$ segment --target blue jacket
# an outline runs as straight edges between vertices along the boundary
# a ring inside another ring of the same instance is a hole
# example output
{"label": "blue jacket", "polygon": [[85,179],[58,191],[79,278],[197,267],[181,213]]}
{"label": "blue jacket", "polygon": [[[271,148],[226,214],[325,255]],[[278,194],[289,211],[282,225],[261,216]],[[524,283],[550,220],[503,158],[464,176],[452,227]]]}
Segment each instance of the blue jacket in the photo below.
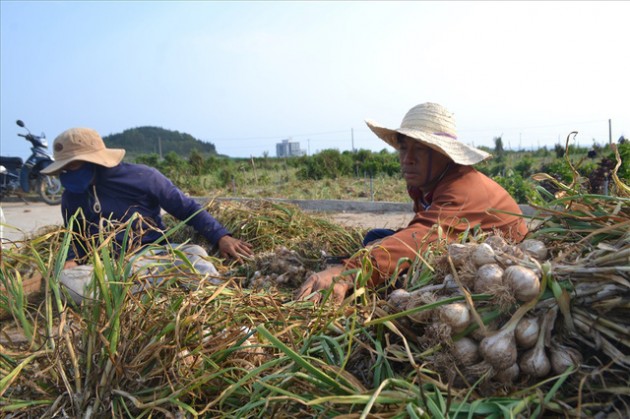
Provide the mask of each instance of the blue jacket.
{"label": "blue jacket", "polygon": [[[79,231],[84,238],[98,234],[100,218],[123,223],[128,221],[135,212],[141,215],[143,222],[134,224],[134,243],[146,244],[154,242],[163,236],[160,230],[165,229],[160,213],[162,209],[183,222],[197,212],[187,223],[214,245],[224,236],[230,234],[224,227],[194,200],[187,196],[166,177],[156,169],[140,164],[123,163],[111,168],[96,165],[95,179],[86,192],[77,194],[64,190],[61,207],[65,224],[81,208],[84,216],[79,215],[74,230]],[[84,257],[86,253],[84,247],[79,245],[69,251],[68,259]],[[115,239],[120,245],[125,232],[119,232]],[[100,204],[100,213],[95,210],[96,196]],[[83,217],[87,222],[84,228]]]}

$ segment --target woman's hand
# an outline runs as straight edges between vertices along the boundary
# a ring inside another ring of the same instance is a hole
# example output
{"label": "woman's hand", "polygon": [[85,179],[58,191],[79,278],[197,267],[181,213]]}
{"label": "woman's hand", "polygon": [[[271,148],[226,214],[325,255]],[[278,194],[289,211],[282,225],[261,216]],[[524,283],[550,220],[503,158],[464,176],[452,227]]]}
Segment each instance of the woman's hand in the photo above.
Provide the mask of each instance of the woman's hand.
{"label": "woman's hand", "polygon": [[78,264],[74,259],[70,259],[72,260],[67,260],[64,265],[64,268],[62,269],[68,269],[73,268],[79,265]]}
{"label": "woman's hand", "polygon": [[251,257],[254,255],[252,251],[252,245],[246,242],[240,240],[228,235],[224,235],[219,241],[218,246],[222,257],[227,257],[229,256],[235,258],[238,262],[242,262],[242,257]]}
{"label": "woman's hand", "polygon": [[340,304],[345,297],[348,290],[352,289],[353,285],[351,281],[345,280],[340,276],[344,269],[344,265],[338,265],[326,269],[310,276],[299,289],[295,292],[295,299],[300,300],[307,299],[316,303],[320,303],[322,296],[322,292],[332,288],[332,296],[333,300],[336,304]]}

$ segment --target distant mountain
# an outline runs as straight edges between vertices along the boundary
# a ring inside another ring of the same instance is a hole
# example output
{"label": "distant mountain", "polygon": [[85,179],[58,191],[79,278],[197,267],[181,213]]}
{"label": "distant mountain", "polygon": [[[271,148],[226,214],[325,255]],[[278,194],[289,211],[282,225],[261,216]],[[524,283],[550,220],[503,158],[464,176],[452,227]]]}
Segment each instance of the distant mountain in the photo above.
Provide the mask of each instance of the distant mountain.
{"label": "distant mountain", "polygon": [[143,154],[160,154],[160,147],[162,156],[172,151],[183,157],[188,157],[193,149],[203,154],[216,155],[216,149],[214,144],[199,140],[188,134],[156,127],[145,126],[126,130],[118,134],[114,134],[103,137],[103,139],[108,148],[124,148],[127,152],[127,159],[132,159],[137,156]]}

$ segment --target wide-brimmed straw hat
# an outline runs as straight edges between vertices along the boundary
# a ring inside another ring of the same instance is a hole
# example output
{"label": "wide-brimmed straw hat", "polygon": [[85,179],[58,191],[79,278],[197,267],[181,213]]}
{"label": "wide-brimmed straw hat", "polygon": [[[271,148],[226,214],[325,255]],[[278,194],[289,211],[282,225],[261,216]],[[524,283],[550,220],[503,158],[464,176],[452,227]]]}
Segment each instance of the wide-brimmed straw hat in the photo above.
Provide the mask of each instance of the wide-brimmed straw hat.
{"label": "wide-brimmed straw hat", "polygon": [[463,165],[472,165],[491,157],[489,153],[467,145],[457,140],[456,126],[453,114],[439,104],[431,103],[424,103],[411,108],[404,117],[399,128],[395,129],[390,129],[383,127],[371,120],[366,120],[367,125],[376,135],[394,148],[399,149],[398,138],[399,133],[418,141],[431,148],[449,157],[456,163]]}
{"label": "wide-brimmed straw hat", "polygon": [[54,140],[53,147],[53,154],[55,161],[40,172],[47,174],[55,174],[61,171],[67,165],[73,162],[78,161],[90,162],[99,165],[107,167],[113,167],[119,164],[122,160],[125,154],[125,149],[107,149],[101,137],[95,130],[88,128],[72,128],[63,132]]}

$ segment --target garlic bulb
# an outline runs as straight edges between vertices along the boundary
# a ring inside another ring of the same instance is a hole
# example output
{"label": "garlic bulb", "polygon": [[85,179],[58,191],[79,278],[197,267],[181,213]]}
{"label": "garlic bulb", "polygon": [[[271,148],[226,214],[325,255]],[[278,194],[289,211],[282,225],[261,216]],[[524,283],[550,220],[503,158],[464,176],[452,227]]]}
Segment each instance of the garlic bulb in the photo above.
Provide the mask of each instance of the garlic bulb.
{"label": "garlic bulb", "polygon": [[502,237],[497,235],[492,235],[494,236],[489,236],[485,241],[485,243],[489,245],[495,252],[496,253],[502,253],[508,248],[508,244],[507,243]]}
{"label": "garlic bulb", "polygon": [[519,322],[515,330],[515,337],[517,345],[522,348],[527,349],[533,347],[536,343],[538,339],[540,329],[538,319],[531,317],[523,317]]}
{"label": "garlic bulb", "polygon": [[497,263],[493,263],[483,265],[478,269],[475,280],[473,289],[475,293],[492,293],[502,284],[504,271]]}
{"label": "garlic bulb", "polygon": [[551,363],[545,352],[544,346],[540,346],[538,345],[524,353],[519,363],[519,365],[523,373],[539,378],[545,377],[551,371]]}
{"label": "garlic bulb", "polygon": [[495,253],[491,246],[485,243],[483,243],[475,247],[472,253],[472,259],[474,263],[477,267],[487,264],[496,262],[495,257]]}
{"label": "garlic bulb", "polygon": [[454,342],[452,349],[452,353],[460,365],[469,366],[475,364],[480,358],[477,341],[476,343],[472,338],[463,337],[458,340]]}
{"label": "garlic bulb", "polygon": [[450,274],[446,274],[443,280],[443,283],[442,283],[444,287],[449,288],[457,287],[458,286],[452,274],[448,273]]}
{"label": "garlic bulb", "polygon": [[582,357],[580,353],[573,348],[559,344],[551,345],[550,352],[550,356],[552,369],[555,374],[561,374],[568,368],[572,366],[575,368],[579,367],[582,361]]}
{"label": "garlic bulb", "polygon": [[523,305],[513,314],[512,318],[497,331],[490,334],[482,339],[479,348],[482,358],[491,365],[497,371],[508,368],[517,362],[517,351],[514,332],[518,323],[528,311],[536,304],[533,301]]}
{"label": "garlic bulb", "polygon": [[497,370],[499,370],[507,368],[515,363],[517,359],[517,351],[514,336],[513,329],[509,330],[500,329],[500,330],[484,338],[480,343],[479,349],[483,359],[492,365]]}
{"label": "garlic bulb", "polygon": [[531,256],[540,261],[544,261],[547,257],[548,251],[545,245],[542,241],[531,239],[526,239],[518,244],[518,249],[519,248]]}
{"label": "garlic bulb", "polygon": [[523,260],[525,256],[524,252],[516,246],[507,246],[505,250],[504,249],[504,253],[510,257],[505,257],[501,259],[501,263],[505,266],[508,266],[518,264],[517,260],[518,261]]}
{"label": "garlic bulb", "polygon": [[412,295],[411,293],[404,289],[396,289],[390,293],[387,299],[388,306],[394,309],[396,312],[403,311],[405,308]]}
{"label": "garlic bulb", "polygon": [[522,372],[531,376],[538,378],[545,377],[551,371],[551,363],[545,351],[545,340],[547,331],[551,331],[555,317],[555,311],[549,310],[543,318],[537,341],[534,347],[523,354],[519,363]]}
{"label": "garlic bulb", "polygon": [[529,302],[538,296],[540,292],[540,281],[537,274],[532,270],[520,265],[513,265],[506,268],[503,277],[505,284],[509,286],[513,293],[516,299],[522,302]]}
{"label": "garlic bulb", "polygon": [[467,261],[474,247],[472,244],[468,244],[450,243],[447,248],[448,254],[451,258],[455,267],[458,268],[464,265]]}
{"label": "garlic bulb", "polygon": [[465,303],[452,303],[439,307],[439,316],[440,320],[449,325],[454,333],[462,332],[471,322],[471,317],[469,309]]}
{"label": "garlic bulb", "polygon": [[499,369],[493,377],[494,380],[500,383],[506,384],[510,384],[514,382],[518,377],[520,373],[520,369],[517,363],[515,363],[511,366],[500,370]]}

